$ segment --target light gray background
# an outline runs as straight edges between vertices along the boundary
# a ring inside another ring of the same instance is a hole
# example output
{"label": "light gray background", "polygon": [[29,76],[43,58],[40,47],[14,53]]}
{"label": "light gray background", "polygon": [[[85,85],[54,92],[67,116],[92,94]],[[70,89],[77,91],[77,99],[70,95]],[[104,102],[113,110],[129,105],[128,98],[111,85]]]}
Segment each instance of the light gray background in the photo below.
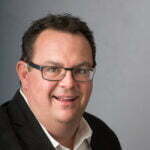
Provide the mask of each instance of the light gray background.
{"label": "light gray background", "polygon": [[88,111],[102,118],[117,134],[125,150],[150,150],[150,121],[149,117],[150,109],[150,71],[149,67],[150,59],[150,52],[149,48],[150,40],[150,0],[1,0],[0,5],[0,84],[0,103],[1,103],[11,98],[19,85],[17,79],[15,71],[15,65],[20,55],[21,36],[32,20],[42,17],[49,12],[56,13],[69,12],[80,17],[87,22],[94,32],[97,45],[97,63],[98,63],[96,75],[94,81],[94,91],[90,103],[88,107]]}

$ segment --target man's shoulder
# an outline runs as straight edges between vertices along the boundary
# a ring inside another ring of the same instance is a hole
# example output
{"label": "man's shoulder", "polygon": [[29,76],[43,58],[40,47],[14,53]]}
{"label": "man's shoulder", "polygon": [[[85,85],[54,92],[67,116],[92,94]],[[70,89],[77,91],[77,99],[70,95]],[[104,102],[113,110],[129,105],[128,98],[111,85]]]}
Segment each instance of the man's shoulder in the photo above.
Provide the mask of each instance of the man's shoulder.
{"label": "man's shoulder", "polygon": [[9,130],[7,129],[11,127],[10,122],[10,120],[8,112],[8,108],[11,103],[11,101],[8,101],[0,105],[0,134],[3,132],[5,132],[5,130]]}
{"label": "man's shoulder", "polygon": [[[14,101],[10,100],[8,101],[7,101],[0,105],[0,125],[3,123],[6,123],[4,121],[7,120],[9,120],[9,115],[8,111],[9,107],[14,103],[12,102]],[[1,120],[5,120],[2,122],[1,121]]]}
{"label": "man's shoulder", "polygon": [[[0,120],[4,119],[2,120],[5,120],[7,117],[8,119],[7,109],[11,102],[12,101],[8,101],[4,102],[4,103],[0,105]],[[2,122],[0,121],[0,125]]]}
{"label": "man's shoulder", "polygon": [[6,102],[0,106],[0,149],[2,148],[4,150],[9,150],[7,149],[16,150],[21,150],[19,145],[18,144],[18,139],[17,141],[16,136],[13,130],[13,127],[12,127],[10,119],[7,108],[8,108],[8,106],[12,103],[9,101],[7,102]]}
{"label": "man's shoulder", "polygon": [[116,150],[121,150],[121,147],[118,139],[116,135],[112,129],[103,121],[97,117],[93,115],[88,113],[84,113],[84,115],[83,115],[86,121],[87,121],[93,132],[91,144],[92,144],[94,148],[96,144],[97,145],[96,148],[100,148],[99,145],[103,146],[104,149],[108,149],[110,148]]}
{"label": "man's shoulder", "polygon": [[5,118],[11,118],[10,115],[11,112],[17,111],[16,107],[17,109],[18,107],[18,102],[22,99],[23,99],[20,94],[19,90],[17,90],[17,91],[12,98],[12,99],[6,101],[0,105],[0,119],[4,117]]}
{"label": "man's shoulder", "polygon": [[0,109],[1,111],[7,109],[8,105],[10,105],[12,102],[12,100],[8,100],[6,101],[0,105]]}
{"label": "man's shoulder", "polygon": [[94,130],[98,128],[98,129],[102,129],[106,128],[107,129],[111,129],[107,126],[109,125],[105,125],[107,124],[99,118],[92,114],[85,112],[87,113],[83,113],[85,114],[83,115],[86,120],[89,124],[92,129]]}

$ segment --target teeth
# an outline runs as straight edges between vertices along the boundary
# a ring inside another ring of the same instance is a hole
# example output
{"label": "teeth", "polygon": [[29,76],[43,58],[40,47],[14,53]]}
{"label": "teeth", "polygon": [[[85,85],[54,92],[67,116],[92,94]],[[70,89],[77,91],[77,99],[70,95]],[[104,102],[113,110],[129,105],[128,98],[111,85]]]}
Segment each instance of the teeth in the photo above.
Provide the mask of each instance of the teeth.
{"label": "teeth", "polygon": [[76,99],[78,97],[58,97],[60,96],[56,97],[58,96],[52,96],[56,99],[62,101],[72,101]]}
{"label": "teeth", "polygon": [[58,99],[58,97],[54,96],[52,96],[56,99]]}

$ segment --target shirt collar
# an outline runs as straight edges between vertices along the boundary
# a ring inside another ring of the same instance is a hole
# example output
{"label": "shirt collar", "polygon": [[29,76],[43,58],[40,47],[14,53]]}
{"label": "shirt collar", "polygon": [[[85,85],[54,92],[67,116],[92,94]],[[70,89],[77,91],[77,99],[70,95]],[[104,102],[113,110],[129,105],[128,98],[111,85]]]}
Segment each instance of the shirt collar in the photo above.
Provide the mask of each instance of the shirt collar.
{"label": "shirt collar", "polygon": [[24,99],[27,104],[29,105],[28,101],[22,89],[20,87],[20,93]]}
{"label": "shirt collar", "polygon": [[[91,141],[92,131],[86,120],[83,118],[82,118],[80,122],[80,124],[76,134],[75,140],[74,149],[76,149],[85,142],[88,142],[89,145]],[[58,146],[63,147],[65,147],[61,145],[58,141],[54,139],[51,135],[41,123],[40,124],[43,130],[47,136],[49,140],[50,140],[54,147],[55,148],[60,147]]]}
{"label": "shirt collar", "polygon": [[81,119],[79,127],[76,134],[75,141],[75,149],[80,146],[83,142],[88,142],[88,144],[90,144],[92,133],[92,131],[89,125],[86,120],[82,117],[82,119]]}

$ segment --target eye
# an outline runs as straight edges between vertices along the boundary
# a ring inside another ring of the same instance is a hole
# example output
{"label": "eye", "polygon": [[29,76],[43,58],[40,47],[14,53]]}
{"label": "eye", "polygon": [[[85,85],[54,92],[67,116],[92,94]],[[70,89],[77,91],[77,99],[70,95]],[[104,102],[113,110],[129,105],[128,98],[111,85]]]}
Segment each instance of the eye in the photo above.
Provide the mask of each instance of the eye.
{"label": "eye", "polygon": [[88,74],[90,70],[86,68],[75,68],[74,72],[75,74],[86,75]]}
{"label": "eye", "polygon": [[56,73],[60,72],[60,68],[56,66],[49,66],[45,68],[45,71],[51,73]]}

